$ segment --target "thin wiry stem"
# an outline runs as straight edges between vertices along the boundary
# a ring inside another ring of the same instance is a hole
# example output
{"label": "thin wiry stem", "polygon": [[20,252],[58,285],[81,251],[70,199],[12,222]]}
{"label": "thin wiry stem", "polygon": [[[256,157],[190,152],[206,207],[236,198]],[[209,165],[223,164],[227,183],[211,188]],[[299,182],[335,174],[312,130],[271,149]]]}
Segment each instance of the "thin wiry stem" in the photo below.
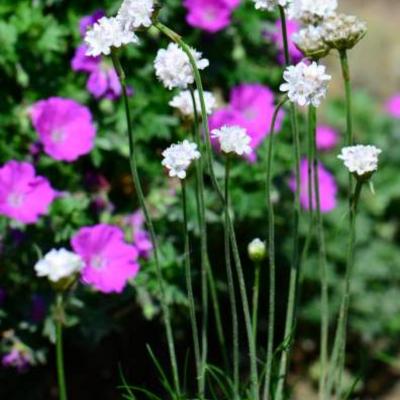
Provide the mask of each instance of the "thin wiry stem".
{"label": "thin wiry stem", "polygon": [[63,343],[63,316],[64,312],[63,307],[63,295],[59,293],[56,298],[56,313],[57,313],[55,322],[56,326],[56,356],[57,372],[58,382],[59,396],[60,400],[67,400],[67,390],[65,377],[64,366]]}

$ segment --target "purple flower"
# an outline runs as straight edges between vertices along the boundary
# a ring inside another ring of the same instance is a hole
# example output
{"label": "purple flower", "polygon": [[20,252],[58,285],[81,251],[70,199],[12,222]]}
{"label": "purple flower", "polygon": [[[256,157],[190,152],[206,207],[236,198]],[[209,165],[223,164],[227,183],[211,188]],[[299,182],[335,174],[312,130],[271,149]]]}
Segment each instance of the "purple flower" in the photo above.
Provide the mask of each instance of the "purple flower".
{"label": "purple flower", "polygon": [[[327,213],[333,210],[336,206],[336,200],[338,188],[333,175],[320,163],[318,166],[320,200],[321,212]],[[309,211],[309,198],[308,175],[308,162],[306,158],[301,161],[300,172],[300,180],[301,184],[300,193],[300,201],[303,208]],[[292,191],[296,191],[296,183],[295,178],[293,175],[289,182],[289,186]],[[313,195],[312,204],[315,208],[315,200]],[[312,186],[314,187],[313,181]]]}
{"label": "purple flower", "polygon": [[337,144],[339,139],[337,131],[333,128],[329,126],[325,125],[320,125],[317,127],[316,138],[317,144],[317,148],[320,150],[330,150],[334,148]]}
{"label": "purple flower", "polygon": [[97,10],[91,15],[82,17],[79,23],[79,28],[81,36],[84,37],[88,29],[93,25],[100,19],[105,16],[105,14],[103,10]]}
{"label": "purple flower", "polygon": [[[297,21],[293,20],[287,20],[287,30],[289,43],[289,53],[293,64],[296,64],[302,60],[303,56],[300,50],[299,50],[291,39],[293,34],[299,31],[300,25]],[[278,20],[275,25],[275,29],[272,34],[268,32],[266,35],[268,39],[269,37],[275,43],[279,51],[278,55],[278,59],[281,64],[284,64],[285,59],[284,54],[284,44],[282,32],[282,24],[280,20]]]}
{"label": "purple flower", "polygon": [[139,264],[137,263],[138,251],[135,246],[130,245],[124,242],[123,233],[121,229],[112,225],[100,224],[95,226],[81,228],[72,238],[71,243],[73,250],[82,257],[85,262],[85,266],[82,272],[82,280],[87,284],[91,285],[101,292],[105,293],[122,292],[128,280],[134,278],[137,274],[139,270]]}
{"label": "purple flower", "polygon": [[76,49],[74,56],[71,61],[71,69],[77,72],[82,72],[91,73],[97,71],[101,62],[101,57],[96,57],[86,56],[87,46],[83,44]]}
{"label": "purple flower", "polygon": [[[267,87],[259,84],[243,84],[232,89],[230,97],[230,102],[228,106],[221,109],[214,113],[210,118],[210,130],[217,129],[225,125],[236,125],[246,129],[248,134],[251,138],[250,145],[253,151],[249,156],[250,161],[256,161],[256,155],[254,150],[258,148],[265,138],[269,133],[273,115],[275,109],[273,92]],[[275,127],[276,132],[280,130],[283,117],[283,112],[281,112],[278,117]]]}
{"label": "purple flower", "polygon": [[7,368],[14,368],[20,373],[25,372],[29,367],[29,366],[33,364],[33,358],[30,350],[24,346],[16,344],[10,351],[9,353],[5,354],[2,358],[2,365]]}
{"label": "purple flower", "polygon": [[0,214],[4,215],[26,224],[34,223],[38,221],[40,215],[47,214],[50,205],[56,197],[56,191],[52,189],[48,180],[43,177],[35,175],[34,167],[30,164],[25,162],[9,161],[0,169]]}
{"label": "purple flower", "polygon": [[144,216],[141,210],[137,210],[136,212],[129,216],[125,218],[125,222],[132,231],[133,242],[139,252],[139,256],[144,258],[148,258],[153,248],[149,233],[144,229]]}
{"label": "purple flower", "polygon": [[61,160],[70,162],[75,160],[79,157],[88,153],[93,149],[96,132],[89,109],[73,100],[55,97],[40,101],[33,105],[30,112],[33,125],[37,132],[44,147],[44,152],[56,160]]}
{"label": "purple flower", "polygon": [[387,101],[385,105],[385,109],[389,115],[395,118],[400,118],[400,93],[393,96]]}
{"label": "purple flower", "polygon": [[223,29],[229,25],[231,21],[231,15],[233,11],[239,4],[241,0],[184,0],[183,5],[188,11],[186,18],[188,24],[194,27],[199,28],[210,33],[215,33]]}

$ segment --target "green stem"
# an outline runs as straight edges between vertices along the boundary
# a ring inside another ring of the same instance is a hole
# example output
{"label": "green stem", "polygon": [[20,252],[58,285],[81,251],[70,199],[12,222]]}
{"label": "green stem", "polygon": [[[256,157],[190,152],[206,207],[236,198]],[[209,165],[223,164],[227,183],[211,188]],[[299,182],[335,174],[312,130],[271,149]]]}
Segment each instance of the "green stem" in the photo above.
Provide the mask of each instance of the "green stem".
{"label": "green stem", "polygon": [[276,273],[275,250],[275,222],[274,207],[272,199],[272,177],[273,155],[274,133],[276,121],[280,111],[287,99],[285,96],[278,104],[275,109],[272,120],[268,140],[266,175],[266,192],[268,211],[268,246],[269,268],[269,304],[268,327],[267,352],[265,381],[264,385],[263,400],[268,400],[270,392],[272,370],[273,356],[274,333],[275,327],[275,307],[276,285]]}
{"label": "green stem", "polygon": [[260,279],[260,275],[261,263],[258,261],[256,261],[254,267],[255,267],[254,276],[253,292],[252,307],[252,324],[254,341],[257,347],[257,335],[258,309],[259,301]]}
{"label": "green stem", "polygon": [[166,295],[164,279],[159,258],[159,253],[157,240],[153,223],[148,210],[140,180],[136,162],[136,144],[134,135],[127,91],[126,76],[115,50],[111,54],[113,63],[119,78],[121,84],[128,130],[129,148],[130,157],[129,157],[131,172],[141,208],[144,214],[147,227],[149,231],[153,247],[153,253],[156,266],[156,271],[158,283],[160,288],[161,304],[168,345],[170,359],[173,376],[174,387],[178,398],[181,396],[178,367],[172,328],[170,312]]}
{"label": "green stem", "polygon": [[284,7],[280,6],[279,5],[280,21],[281,19],[282,29],[282,33],[284,49],[284,51],[285,63],[287,67],[291,62],[290,57],[289,48],[288,33],[287,28],[286,15]]}
{"label": "green stem", "polygon": [[58,380],[59,396],[60,400],[67,400],[67,393],[64,368],[63,343],[63,337],[62,332],[64,315],[63,302],[63,294],[57,294],[56,303],[56,340],[56,352],[57,372]]}
{"label": "green stem", "polygon": [[195,359],[197,373],[198,393],[201,400],[204,400],[204,379],[203,375],[205,370],[202,366],[202,358],[200,352],[199,336],[196,318],[196,313],[195,300],[193,291],[192,278],[190,255],[190,245],[188,228],[187,199],[185,180],[181,180],[182,194],[183,226],[184,224],[184,239],[185,243],[184,248],[185,270],[186,283],[188,295],[190,316]]}

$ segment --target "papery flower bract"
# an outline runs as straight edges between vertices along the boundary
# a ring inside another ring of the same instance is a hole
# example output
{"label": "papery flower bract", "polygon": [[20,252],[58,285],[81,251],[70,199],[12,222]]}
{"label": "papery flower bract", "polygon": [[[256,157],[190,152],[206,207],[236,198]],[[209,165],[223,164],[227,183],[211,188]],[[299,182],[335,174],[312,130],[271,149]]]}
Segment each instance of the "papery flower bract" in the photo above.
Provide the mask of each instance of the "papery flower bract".
{"label": "papery flower bract", "polygon": [[63,248],[59,249],[53,249],[49,252],[33,266],[38,277],[47,277],[50,281],[55,283],[61,280],[71,277],[79,272],[84,267],[84,262],[80,256]]}
{"label": "papery flower bract", "polygon": [[[331,211],[336,208],[338,187],[333,175],[320,163],[318,165],[318,177],[320,201],[320,206],[321,212],[326,213]],[[302,159],[300,166],[300,201],[301,205],[305,210],[309,210],[310,203],[309,194],[308,164],[308,159]],[[296,191],[296,180],[295,176],[292,176],[289,182],[289,186],[292,191]],[[312,182],[313,194],[312,203],[313,208],[317,207],[314,193],[314,176],[313,174]],[[311,173],[314,174],[314,171]]]}
{"label": "papery flower bract", "polygon": [[[269,133],[273,115],[275,109],[273,92],[267,87],[259,84],[243,84],[236,87],[231,90],[229,105],[217,111],[210,117],[209,124],[211,130],[220,128],[225,125],[231,126],[236,125],[246,129],[247,133],[251,139],[250,145],[253,151],[247,156],[252,161],[256,161],[256,156],[255,151]],[[275,131],[280,131],[284,113],[283,111],[279,113],[275,126]]]}
{"label": "papery flower bract", "polygon": [[45,153],[57,160],[70,161],[75,161],[77,158],[90,152],[93,148],[96,131],[93,123],[91,114],[88,108],[70,99],[54,97],[46,100],[42,100],[36,103],[31,107],[30,114],[33,125],[37,132],[44,147]]}
{"label": "papery flower bract", "polygon": [[305,56],[314,60],[317,60],[326,56],[330,52],[330,47],[324,42],[323,37],[323,32],[320,26],[307,25],[307,27],[302,29],[298,32],[293,35],[292,38],[295,44],[301,51]]}
{"label": "papery flower bract", "polygon": [[88,29],[92,27],[98,20],[105,16],[105,14],[103,10],[100,9],[95,11],[94,10],[93,14],[86,16],[82,17],[79,22],[79,30],[82,37],[84,37]]}
{"label": "papery flower bract", "polygon": [[[185,52],[175,43],[170,43],[166,49],[159,49],[156,58],[154,62],[154,66],[157,78],[162,82],[167,89],[179,88],[186,89],[188,85],[194,83],[194,75],[189,58]],[[197,65],[198,69],[202,70],[209,66],[209,62],[207,59],[202,59],[202,54],[194,49],[191,49],[192,53]]]}
{"label": "papery flower bract", "polygon": [[138,43],[138,38],[135,33],[127,29],[123,25],[116,17],[109,18],[103,17],[96,22],[90,30],[88,30],[85,36],[85,42],[88,48],[86,54],[89,56],[110,55],[112,47],[117,48],[130,43]]}
{"label": "papery flower bract", "polygon": [[239,4],[240,0],[184,0],[183,5],[188,11],[186,18],[187,23],[195,28],[199,28],[210,33],[218,32],[228,26],[231,22],[231,16],[232,12]]}
{"label": "papery flower bract", "polygon": [[386,102],[385,107],[386,112],[391,116],[395,118],[400,118],[400,94],[397,94],[393,96]]}
{"label": "papery flower bract", "polygon": [[147,27],[151,26],[152,22],[152,16],[154,12],[154,0],[124,0],[117,14],[117,18],[122,24],[126,30],[134,30],[138,29],[142,27]]}
{"label": "papery flower bract", "polygon": [[251,153],[251,149],[250,145],[251,139],[247,133],[246,129],[239,126],[226,126],[226,125],[218,129],[214,129],[211,133],[213,138],[217,139],[220,146],[222,152],[229,154],[230,153],[234,153],[240,156],[247,155]]}
{"label": "papery flower bract", "polygon": [[47,214],[50,205],[56,197],[56,191],[52,189],[48,180],[40,176],[36,176],[34,168],[31,164],[24,162],[10,161],[0,168],[0,214],[26,224],[36,223],[41,215]]}
{"label": "papery flower bract", "polygon": [[280,6],[285,7],[289,5],[292,1],[293,0],[251,0],[255,3],[255,7],[256,9],[267,10],[272,11],[275,7]]}
{"label": "papery flower bract", "polygon": [[301,62],[295,66],[290,66],[286,68],[283,76],[286,83],[281,84],[280,89],[283,92],[287,92],[290,100],[301,106],[309,105],[311,104],[317,108],[320,104],[322,99],[326,97],[328,83],[331,79],[330,75],[326,74],[326,67],[315,62],[308,65],[303,62]]}
{"label": "papery flower bract", "polygon": [[345,147],[341,150],[341,154],[337,157],[343,161],[345,166],[350,172],[355,174],[359,177],[368,177],[377,170],[378,166],[378,158],[382,150],[372,145],[358,145],[354,146]]}
{"label": "papery flower bract", "polygon": [[181,143],[173,144],[165,150],[164,150],[162,154],[164,158],[161,164],[166,167],[169,171],[169,177],[177,177],[180,179],[185,179],[187,174],[187,170],[193,161],[200,158],[201,155],[197,148],[197,144],[185,140]]}
{"label": "papery flower bract", "polygon": [[289,6],[288,11],[289,18],[297,19],[302,21],[306,23],[313,23],[318,22],[330,16],[336,11],[338,4],[337,0],[293,0]]}
{"label": "papery flower bract", "polygon": [[317,148],[320,150],[330,150],[334,148],[337,144],[339,140],[339,136],[336,130],[333,128],[329,126],[325,125],[320,125],[317,127],[316,134],[316,138]]}
{"label": "papery flower bract", "polygon": [[[188,117],[194,117],[194,110],[192,97],[190,91],[186,90],[181,92],[172,99],[169,103],[170,106],[179,110],[182,115]],[[214,96],[211,92],[204,91],[204,98],[206,109],[207,114],[211,114],[216,107],[216,100]],[[197,111],[199,115],[201,114],[200,99],[198,89],[194,93],[195,102]]]}
{"label": "papery flower bract", "polygon": [[[293,35],[300,30],[300,24],[295,20],[287,20],[286,24],[288,39],[288,48],[290,57],[294,63],[298,63],[302,60],[303,56],[299,49],[296,46],[292,39]],[[265,33],[266,38],[270,38],[276,45],[279,51],[278,56],[278,60],[281,64],[285,64],[284,43],[282,28],[282,21],[280,20],[276,21],[274,29],[272,33],[268,32]]]}
{"label": "papery flower bract", "polygon": [[106,293],[118,293],[122,292],[128,280],[134,278],[137,274],[139,270],[139,265],[137,262],[138,252],[135,246],[125,243],[123,233],[121,229],[115,226],[104,224],[100,224],[95,226],[82,228],[71,238],[71,244],[74,251],[81,256],[85,263],[82,273],[82,278],[83,282],[92,286],[101,292]]}

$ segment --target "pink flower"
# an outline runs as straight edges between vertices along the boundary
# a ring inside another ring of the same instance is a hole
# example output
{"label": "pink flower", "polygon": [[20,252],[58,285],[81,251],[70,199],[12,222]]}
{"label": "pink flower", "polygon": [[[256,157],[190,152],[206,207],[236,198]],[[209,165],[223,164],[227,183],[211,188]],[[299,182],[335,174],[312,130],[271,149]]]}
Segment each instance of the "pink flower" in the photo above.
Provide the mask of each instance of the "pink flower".
{"label": "pink flower", "polygon": [[[300,30],[300,25],[297,21],[293,20],[287,20],[287,29],[289,44],[289,52],[291,59],[292,64],[296,64],[302,60],[303,56],[300,50],[299,51],[291,38],[293,34]],[[279,52],[278,59],[281,64],[284,64],[285,59],[284,56],[284,44],[282,32],[282,24],[280,20],[278,20],[275,25],[275,31],[271,34],[267,32],[267,37],[271,38],[276,45]]]}
{"label": "pink flower", "polygon": [[82,257],[85,262],[85,266],[82,272],[82,279],[85,283],[93,286],[98,290],[104,293],[122,292],[128,280],[134,278],[137,274],[139,270],[139,264],[137,263],[138,253],[136,247],[125,243],[123,233],[121,229],[112,225],[100,224],[95,226],[82,228],[75,234],[71,240],[71,244],[74,251]]}
{"label": "pink flower", "polygon": [[49,206],[56,197],[56,191],[52,189],[48,181],[44,177],[36,176],[34,168],[31,164],[25,162],[9,161],[0,170],[0,214],[16,220],[26,224],[36,223],[41,215],[47,214]]}
{"label": "pink flower", "polygon": [[84,37],[88,29],[93,25],[100,19],[105,16],[105,14],[103,10],[97,10],[91,15],[82,17],[79,23],[79,28],[81,36]]}
{"label": "pink flower", "polygon": [[144,216],[142,210],[137,210],[132,214],[127,216],[124,220],[124,222],[132,232],[132,236],[133,242],[137,249],[140,257],[147,258],[149,257],[153,247],[149,233],[144,229]]}
{"label": "pink flower", "polygon": [[[250,161],[256,161],[256,155],[254,150],[258,148],[265,138],[269,133],[273,115],[275,109],[273,92],[267,87],[259,84],[242,84],[232,89],[230,97],[230,102],[228,106],[221,109],[214,113],[210,118],[210,130],[218,129],[224,125],[236,125],[245,128],[251,139],[250,145],[253,150],[249,157]],[[275,127],[275,132],[280,130],[283,117],[283,112],[281,112],[278,117]]]}
{"label": "pink flower", "polygon": [[396,118],[400,118],[400,93],[391,97],[386,103],[385,108],[388,114],[393,117]]}
{"label": "pink flower", "polygon": [[337,131],[333,128],[329,126],[325,125],[320,125],[317,127],[316,138],[317,144],[317,148],[320,150],[330,150],[334,148],[337,144],[339,139]]}
{"label": "pink flower", "polygon": [[189,25],[201,29],[210,33],[214,33],[223,29],[229,25],[231,21],[231,15],[233,11],[239,4],[241,0],[184,0],[183,5],[188,11],[186,19]]}
{"label": "pink flower", "polygon": [[32,106],[30,113],[33,125],[37,132],[44,147],[44,152],[56,160],[61,160],[70,162],[75,160],[79,157],[89,153],[93,147],[96,132],[89,109],[70,99],[54,97],[46,100],[39,101]]}
{"label": "pink flower", "polygon": [[14,346],[10,351],[3,356],[1,362],[4,367],[9,368],[15,368],[19,374],[20,373],[26,372],[33,363],[33,358],[31,353],[29,349],[21,346]]}
{"label": "pink flower", "polygon": [[[333,175],[320,163],[318,167],[319,181],[319,188],[321,212],[327,213],[333,210],[336,206],[336,199],[338,188]],[[309,211],[309,204],[308,171],[308,162],[306,158],[301,161],[300,172],[300,180],[301,184],[300,195],[300,201],[303,208]],[[292,176],[289,182],[289,186],[292,191],[296,191],[296,182],[294,176]],[[314,208],[315,206],[315,200],[313,197],[312,202]]]}

